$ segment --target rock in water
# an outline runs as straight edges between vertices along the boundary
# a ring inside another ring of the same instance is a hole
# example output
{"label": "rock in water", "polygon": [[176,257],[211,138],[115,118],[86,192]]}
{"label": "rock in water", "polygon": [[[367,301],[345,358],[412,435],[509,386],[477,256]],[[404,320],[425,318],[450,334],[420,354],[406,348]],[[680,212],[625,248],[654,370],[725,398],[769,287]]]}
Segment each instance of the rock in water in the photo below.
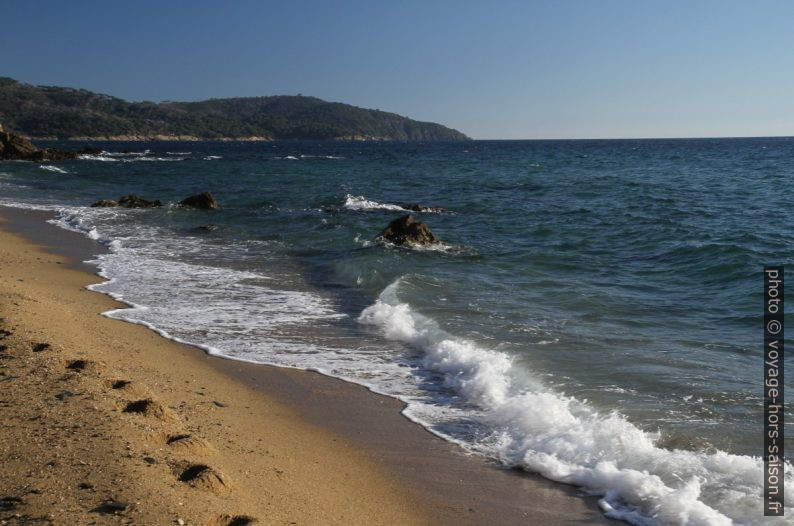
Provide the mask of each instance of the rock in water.
{"label": "rock in water", "polygon": [[21,159],[26,159],[40,150],[25,138],[8,133],[4,131],[0,131],[0,158],[12,160]]}
{"label": "rock in water", "polygon": [[99,148],[88,146],[87,146],[76,152],[79,155],[98,155],[102,154],[103,150]]}
{"label": "rock in water", "polygon": [[220,207],[216,200],[210,192],[203,192],[203,193],[188,197],[181,201],[179,205],[202,209],[219,209]]}
{"label": "rock in water", "polygon": [[397,245],[407,245],[412,246],[433,244],[440,241],[430,230],[427,225],[417,220],[414,216],[409,214],[394,220],[385,228],[378,237],[379,240],[385,240]]}
{"label": "rock in water", "polygon": [[132,194],[121,197],[118,201],[118,205],[122,207],[131,208],[142,208],[161,207],[162,203],[158,200],[153,201],[149,201],[136,194]]}
{"label": "rock in water", "polygon": [[120,205],[117,201],[109,199],[103,199],[101,200],[96,202],[91,205],[91,207],[116,207]]}
{"label": "rock in water", "polygon": [[32,144],[28,139],[4,131],[0,128],[0,160],[26,160],[38,162],[66,160],[76,158],[77,154],[73,152],[68,152],[56,149],[41,149]]}

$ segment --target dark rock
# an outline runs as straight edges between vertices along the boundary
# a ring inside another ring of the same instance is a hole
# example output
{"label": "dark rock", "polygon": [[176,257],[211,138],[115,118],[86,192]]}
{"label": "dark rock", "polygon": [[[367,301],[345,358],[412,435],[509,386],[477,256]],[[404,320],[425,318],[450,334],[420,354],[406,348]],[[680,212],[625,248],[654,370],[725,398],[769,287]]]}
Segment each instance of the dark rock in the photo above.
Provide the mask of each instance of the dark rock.
{"label": "dark rock", "polygon": [[384,240],[392,243],[396,245],[426,245],[439,242],[439,240],[430,230],[427,225],[419,221],[413,216],[409,214],[394,220],[385,228],[378,237],[379,240]]}
{"label": "dark rock", "polygon": [[102,154],[103,150],[99,148],[87,146],[76,152],[79,155],[98,155]]}
{"label": "dark rock", "polygon": [[23,137],[0,130],[0,160],[25,160],[39,162],[67,160],[77,158],[76,152],[67,152],[62,150],[46,148],[47,149],[41,149],[32,144],[29,140]]}
{"label": "dark rock", "polygon": [[27,160],[38,162],[48,162],[57,161],[72,160],[77,158],[77,153],[51,148],[46,148],[32,154]]}
{"label": "dark rock", "polygon": [[209,232],[214,231],[218,229],[218,226],[214,224],[209,224],[205,225],[202,225],[194,228],[193,230],[199,232]]}
{"label": "dark rock", "polygon": [[121,197],[118,201],[118,206],[129,208],[145,208],[160,207],[163,205],[159,200],[149,201],[136,194],[132,194]]}
{"label": "dark rock", "polygon": [[0,131],[0,159],[16,160],[17,159],[26,159],[40,150],[27,139],[4,131]]}
{"label": "dark rock", "polygon": [[41,352],[50,349],[51,347],[49,343],[36,343],[32,345],[32,348],[33,352]]}
{"label": "dark rock", "polygon": [[404,209],[418,212],[431,213],[444,213],[449,212],[449,210],[441,207],[429,207],[421,205],[417,203],[406,203],[399,205]]}
{"label": "dark rock", "polygon": [[91,207],[116,207],[120,205],[117,201],[109,199],[103,199],[101,200],[96,202],[91,205]]}
{"label": "dark rock", "polygon": [[203,192],[203,193],[191,196],[181,201],[179,205],[202,209],[219,209],[220,207],[216,200],[210,192]]}

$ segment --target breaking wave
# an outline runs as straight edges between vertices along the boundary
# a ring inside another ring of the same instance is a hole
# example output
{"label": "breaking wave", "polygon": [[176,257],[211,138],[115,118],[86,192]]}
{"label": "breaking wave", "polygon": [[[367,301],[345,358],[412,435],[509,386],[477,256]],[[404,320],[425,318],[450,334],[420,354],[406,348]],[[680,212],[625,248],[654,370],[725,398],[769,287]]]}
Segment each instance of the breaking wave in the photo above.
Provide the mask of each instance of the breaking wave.
{"label": "breaking wave", "polygon": [[[361,313],[358,322],[377,327],[386,338],[406,343],[421,351],[423,366],[442,376],[445,385],[478,410],[476,418],[490,432],[466,444],[468,448],[500,460],[505,465],[539,473],[549,479],[581,487],[588,493],[601,496],[600,504],[607,516],[643,526],[661,524],[714,525],[745,524],[784,524],[786,519],[764,517],[761,504],[763,461],[759,458],[718,452],[714,453],[666,449],[659,446],[659,435],[639,429],[618,412],[600,413],[586,402],[554,392],[515,365],[507,354],[481,347],[447,333],[432,320],[416,312],[397,297],[400,284],[398,279],[382,292],[376,302]],[[790,463],[786,465],[787,500],[792,503],[794,478]],[[405,412],[411,417],[411,406]]]}

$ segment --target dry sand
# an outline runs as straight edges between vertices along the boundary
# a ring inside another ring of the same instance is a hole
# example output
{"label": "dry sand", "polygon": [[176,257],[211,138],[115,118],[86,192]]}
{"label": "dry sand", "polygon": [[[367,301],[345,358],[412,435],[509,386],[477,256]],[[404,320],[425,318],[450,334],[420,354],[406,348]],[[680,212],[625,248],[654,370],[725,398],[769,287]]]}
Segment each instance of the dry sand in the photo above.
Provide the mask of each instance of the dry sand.
{"label": "dry sand", "polygon": [[244,517],[256,518],[263,524],[425,524],[423,511],[361,451],[332,433],[302,421],[288,408],[215,370],[198,350],[168,341],[146,328],[100,317],[97,313],[122,306],[105,296],[84,290],[96,277],[65,267],[62,257],[47,254],[18,236],[0,231],[0,409],[2,428],[0,447],[0,518],[11,524],[42,520],[64,525],[91,524],[246,524]]}
{"label": "dry sand", "polygon": [[247,524],[254,519],[260,524],[606,524],[593,498],[579,498],[574,490],[531,475],[494,467],[435,437],[398,414],[402,406],[397,400],[372,394],[364,388],[312,373],[250,364],[210,357],[196,348],[168,341],[147,328],[101,317],[98,313],[123,306],[106,296],[84,290],[85,285],[99,281],[78,260],[86,238],[44,224],[41,215],[0,208],[0,217],[10,217],[15,229],[49,246],[47,250],[7,230],[8,223],[0,222],[0,502],[0,521],[10,524],[37,522],[60,524]]}

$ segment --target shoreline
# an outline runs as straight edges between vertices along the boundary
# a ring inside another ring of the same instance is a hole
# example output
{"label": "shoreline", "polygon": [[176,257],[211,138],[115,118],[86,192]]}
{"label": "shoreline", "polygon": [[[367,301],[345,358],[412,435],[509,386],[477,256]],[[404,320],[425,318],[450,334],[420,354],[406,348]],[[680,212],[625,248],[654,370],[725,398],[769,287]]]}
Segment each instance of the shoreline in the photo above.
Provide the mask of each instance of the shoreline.
{"label": "shoreline", "polygon": [[[135,364],[126,363],[127,355],[108,355],[107,351],[88,354],[89,359],[107,362],[110,368],[144,369],[163,384],[148,387],[153,393],[179,400],[186,396],[196,398],[181,382],[162,380],[163,370],[179,375],[183,370],[200,369],[201,377],[215,377],[212,390],[240,390],[260,403],[264,400],[279,413],[290,414],[300,429],[346,450],[350,464],[360,472],[361,478],[344,477],[345,494],[328,497],[332,504],[306,503],[304,520],[321,509],[324,523],[329,523],[326,506],[345,504],[345,513],[377,511],[379,524],[403,523],[526,524],[615,523],[602,516],[594,497],[579,497],[575,488],[551,482],[536,475],[503,468],[482,458],[464,453],[462,449],[437,437],[400,414],[404,405],[395,399],[375,394],[359,385],[307,371],[253,364],[210,356],[198,348],[166,340],[145,327],[97,316],[99,312],[119,307],[119,303],[99,293],[87,293],[81,287],[102,279],[86,271],[93,266],[73,262],[79,270],[54,263],[49,255],[44,283],[46,289],[69,279],[73,295],[87,300],[79,318],[88,326],[100,325],[115,334],[128,334],[135,344],[147,343],[135,353]],[[18,245],[37,262],[53,252],[76,262],[100,251],[101,246],[81,235],[44,223],[50,213],[0,207],[0,236],[11,238],[5,231],[19,233],[48,248],[44,253],[30,245]],[[271,428],[270,416],[258,418],[250,415],[229,425],[238,440],[250,443],[262,428]],[[224,450],[224,462],[248,467],[262,460],[262,446],[254,442],[248,455]],[[176,417],[184,421],[202,418],[201,411],[187,410],[177,403],[163,405]],[[305,454],[295,452],[295,444],[305,438],[299,433],[282,439],[284,452],[300,463]],[[25,289],[24,283],[12,283],[18,277],[4,275],[2,294],[4,303],[8,285]],[[305,480],[292,489],[316,491],[318,483]],[[367,523],[367,518],[345,516],[345,523]],[[213,406],[211,416],[227,413],[226,407]],[[288,506],[280,511],[286,518],[293,510]],[[22,325],[24,317],[13,320]]]}

